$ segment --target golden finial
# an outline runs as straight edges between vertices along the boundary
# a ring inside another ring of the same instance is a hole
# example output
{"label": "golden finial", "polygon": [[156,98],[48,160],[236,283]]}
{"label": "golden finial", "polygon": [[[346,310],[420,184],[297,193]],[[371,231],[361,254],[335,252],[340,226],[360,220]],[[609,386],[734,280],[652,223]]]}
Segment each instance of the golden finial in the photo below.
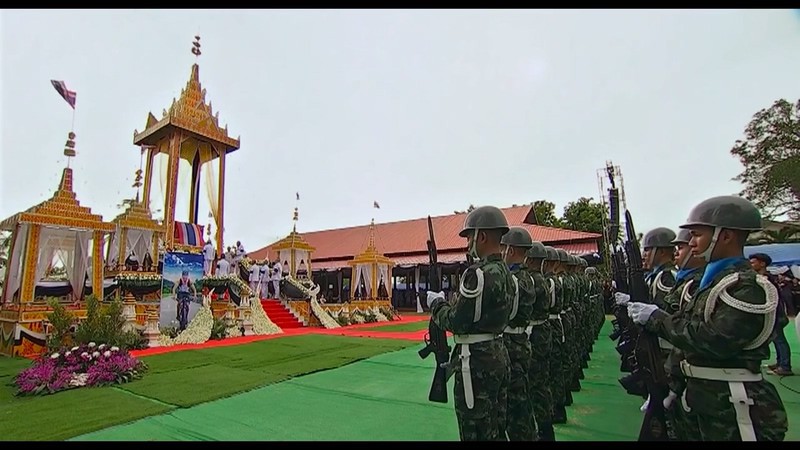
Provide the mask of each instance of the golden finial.
{"label": "golden finial", "polygon": [[71,158],[76,156],[75,146],[75,142],[74,140],[76,136],[74,132],[68,132],[68,139],[65,144],[64,153],[67,158],[67,166],[69,169]]}
{"label": "golden finial", "polygon": [[293,218],[294,223],[293,227],[293,231],[296,232],[296,224],[299,218],[299,212],[298,207],[294,207]]}
{"label": "golden finial", "polygon": [[196,34],[195,38],[191,52],[197,57],[201,56],[200,43],[200,36]]}
{"label": "golden finial", "polygon": [[371,223],[369,229],[369,243],[368,248],[371,249],[375,250],[375,226],[374,219],[375,218],[371,219]]}

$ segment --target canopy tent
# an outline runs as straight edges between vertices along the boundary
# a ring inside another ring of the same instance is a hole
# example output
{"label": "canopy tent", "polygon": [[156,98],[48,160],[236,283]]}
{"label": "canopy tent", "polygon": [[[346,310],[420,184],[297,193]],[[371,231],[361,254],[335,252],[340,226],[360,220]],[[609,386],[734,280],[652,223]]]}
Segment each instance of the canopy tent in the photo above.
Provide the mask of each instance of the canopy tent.
{"label": "canopy tent", "polygon": [[744,255],[749,258],[752,254],[759,253],[767,254],[772,260],[772,266],[791,266],[800,265],[800,243],[781,243],[779,244],[768,244],[752,246],[746,246],[744,249]]}

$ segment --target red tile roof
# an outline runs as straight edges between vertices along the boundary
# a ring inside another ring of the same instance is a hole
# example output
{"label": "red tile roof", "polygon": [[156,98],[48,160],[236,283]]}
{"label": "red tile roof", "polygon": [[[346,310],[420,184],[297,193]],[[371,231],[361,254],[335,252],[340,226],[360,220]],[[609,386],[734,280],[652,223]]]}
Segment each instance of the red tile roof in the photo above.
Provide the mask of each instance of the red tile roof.
{"label": "red tile roof", "polygon": [[[312,256],[314,269],[324,269],[326,260],[338,264],[334,267],[346,266],[346,261],[363,251],[367,245],[369,233],[369,225],[304,233],[303,238],[316,249]],[[403,256],[425,255],[423,260],[427,261],[427,252],[426,243],[428,236],[427,217],[413,220],[376,224],[375,238],[377,251],[399,262]],[[526,224],[531,211],[530,204],[502,209],[509,223],[513,226],[523,226],[530,232],[534,240],[553,246],[567,249],[568,245],[585,244],[587,251],[575,251],[575,253],[586,253],[598,250],[596,242],[602,236],[598,234]],[[466,214],[454,214],[445,216],[431,217],[440,261],[445,262],[443,253],[460,253],[461,259],[466,248],[466,240],[458,236],[464,224]],[[250,253],[252,259],[263,259],[268,256],[271,260],[277,258],[276,252],[271,250],[273,243],[268,246]]]}
{"label": "red tile roof", "polygon": [[[566,250],[569,254],[580,255],[597,252],[598,246],[596,241],[588,242],[568,244],[558,244],[553,247],[560,248]],[[391,258],[397,266],[407,266],[426,265],[430,262],[427,253],[421,254],[405,256],[398,256]],[[328,260],[319,262],[312,262],[312,271],[331,270],[349,267],[348,262],[351,258],[343,259]],[[449,264],[466,262],[466,252],[454,252],[444,253],[438,252],[437,257],[438,263]]]}

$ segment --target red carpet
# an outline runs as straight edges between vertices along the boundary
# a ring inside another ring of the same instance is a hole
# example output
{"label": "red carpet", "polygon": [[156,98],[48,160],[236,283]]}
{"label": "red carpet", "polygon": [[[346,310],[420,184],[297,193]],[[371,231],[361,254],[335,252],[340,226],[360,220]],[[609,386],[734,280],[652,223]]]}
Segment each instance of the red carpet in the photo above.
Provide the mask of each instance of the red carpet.
{"label": "red carpet", "polygon": [[[210,340],[202,344],[189,344],[150,348],[141,350],[136,350],[129,352],[136,357],[143,357],[177,351],[238,345],[270,339],[307,334],[315,334],[338,335],[356,337],[414,340],[422,342],[427,330],[422,330],[410,332],[393,332],[366,330],[362,331],[358,329],[380,326],[414,322],[429,320],[429,316],[421,315],[404,315],[398,320],[380,323],[356,324],[330,330],[319,327],[304,327],[278,302],[274,300],[261,301],[269,318],[283,329],[283,333],[268,335],[242,336],[220,340]],[[293,328],[285,328],[278,324],[266,308],[272,308],[274,303],[288,314],[298,324]],[[264,305],[267,301],[270,305]]]}
{"label": "red carpet", "polygon": [[263,308],[270,320],[283,330],[295,328],[300,328],[304,327],[303,323],[297,320],[293,314],[277,300],[270,299],[268,300],[260,300]]}

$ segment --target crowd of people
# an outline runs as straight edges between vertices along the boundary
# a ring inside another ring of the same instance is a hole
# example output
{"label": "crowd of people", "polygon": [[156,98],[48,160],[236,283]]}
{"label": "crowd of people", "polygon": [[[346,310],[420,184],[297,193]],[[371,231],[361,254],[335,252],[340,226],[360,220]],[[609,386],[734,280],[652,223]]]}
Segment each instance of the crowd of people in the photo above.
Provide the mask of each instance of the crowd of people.
{"label": "crowd of people", "polygon": [[[280,298],[280,283],[284,274],[284,268],[278,260],[272,262],[266,260],[262,261],[254,261],[250,264],[247,279],[250,288],[257,298]],[[224,253],[216,255],[213,243],[209,239],[203,248],[204,264],[204,272],[207,277],[213,275],[219,277],[230,276],[243,277],[239,269],[241,261],[247,256],[241,241],[237,241],[234,247],[229,246]]]}

